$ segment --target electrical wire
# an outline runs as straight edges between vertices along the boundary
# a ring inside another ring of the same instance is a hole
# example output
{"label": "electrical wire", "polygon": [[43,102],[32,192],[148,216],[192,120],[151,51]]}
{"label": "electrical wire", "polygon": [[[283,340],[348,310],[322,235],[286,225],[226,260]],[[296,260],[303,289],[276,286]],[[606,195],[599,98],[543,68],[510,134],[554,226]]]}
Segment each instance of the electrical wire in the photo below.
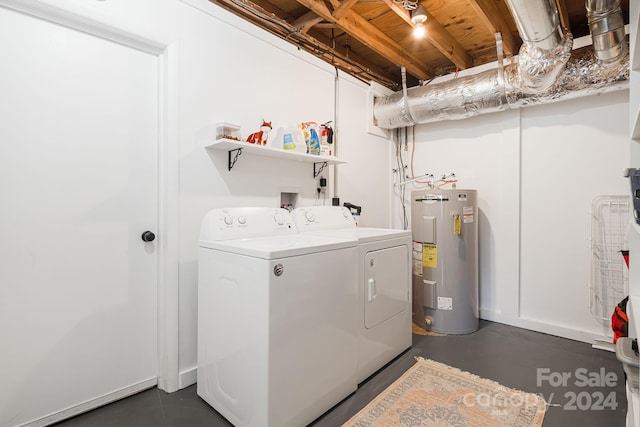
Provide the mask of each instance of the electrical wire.
{"label": "electrical wire", "polygon": [[394,3],[401,4],[406,10],[411,11],[416,9],[418,5],[418,1],[416,0],[394,0]]}

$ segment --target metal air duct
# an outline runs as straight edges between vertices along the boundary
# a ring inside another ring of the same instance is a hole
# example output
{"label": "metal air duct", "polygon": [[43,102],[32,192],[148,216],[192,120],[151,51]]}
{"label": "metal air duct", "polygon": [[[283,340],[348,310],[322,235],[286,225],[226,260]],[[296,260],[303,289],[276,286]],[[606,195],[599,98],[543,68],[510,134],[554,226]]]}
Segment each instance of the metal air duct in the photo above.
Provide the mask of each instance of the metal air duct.
{"label": "metal air duct", "polygon": [[619,0],[586,0],[587,15],[596,59],[599,63],[608,64],[616,63],[623,59],[627,52],[627,45],[625,36],[624,23],[620,2]]}
{"label": "metal air duct", "polygon": [[609,28],[609,32],[601,31],[597,33],[603,41],[599,43],[601,56],[615,59],[597,61],[592,53],[571,57],[572,37],[561,30],[555,0],[507,0],[523,40],[517,63],[504,67],[504,74],[495,69],[440,83],[415,87],[404,92],[397,92],[385,98],[377,98],[374,102],[373,114],[377,127],[390,129],[445,120],[456,120],[497,111],[559,101],[566,99],[628,88],[629,71],[624,36],[622,45],[625,49],[621,56],[612,53],[621,50],[620,44],[603,42],[605,38],[619,39],[619,26],[615,24],[616,16],[605,3],[620,3],[616,1],[593,0],[594,16],[598,16],[598,29]]}

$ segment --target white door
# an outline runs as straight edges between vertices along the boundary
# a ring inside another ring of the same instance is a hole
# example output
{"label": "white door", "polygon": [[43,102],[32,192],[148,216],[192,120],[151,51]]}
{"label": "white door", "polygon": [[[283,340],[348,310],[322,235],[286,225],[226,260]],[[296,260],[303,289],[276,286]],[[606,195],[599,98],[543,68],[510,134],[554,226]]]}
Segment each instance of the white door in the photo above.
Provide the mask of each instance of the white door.
{"label": "white door", "polygon": [[140,239],[145,230],[156,232],[158,211],[157,170],[158,112],[158,57],[38,18],[0,8],[0,379],[0,426],[14,426],[37,420],[48,421],[157,383],[157,254],[156,241],[147,244]]}

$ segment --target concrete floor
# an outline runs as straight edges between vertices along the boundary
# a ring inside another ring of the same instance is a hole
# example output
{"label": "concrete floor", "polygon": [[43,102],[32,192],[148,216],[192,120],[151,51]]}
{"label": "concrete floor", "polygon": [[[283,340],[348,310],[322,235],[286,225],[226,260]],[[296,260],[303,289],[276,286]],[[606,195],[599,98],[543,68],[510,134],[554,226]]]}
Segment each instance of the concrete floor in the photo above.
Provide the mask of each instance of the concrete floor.
{"label": "concrete floor", "polygon": [[[623,370],[614,353],[593,348],[588,344],[565,339],[491,322],[481,321],[479,330],[472,334],[459,336],[451,335],[440,337],[413,335],[413,346],[363,383],[355,392],[310,425],[317,427],[337,427],[346,421],[413,365],[416,356],[425,357],[498,382],[505,386],[542,395],[550,404],[544,419],[543,427],[607,427],[624,426],[627,406]],[[169,394],[154,388],[57,424],[60,427],[134,426],[139,427],[195,427],[200,426],[219,427],[232,425],[197,396],[195,385],[174,393]],[[538,385],[539,378],[545,371],[553,378],[562,373],[572,374],[565,386],[559,385],[553,386],[552,381],[544,380]],[[581,378],[603,378],[603,373],[609,378],[608,385],[598,386],[589,384],[581,386]]]}

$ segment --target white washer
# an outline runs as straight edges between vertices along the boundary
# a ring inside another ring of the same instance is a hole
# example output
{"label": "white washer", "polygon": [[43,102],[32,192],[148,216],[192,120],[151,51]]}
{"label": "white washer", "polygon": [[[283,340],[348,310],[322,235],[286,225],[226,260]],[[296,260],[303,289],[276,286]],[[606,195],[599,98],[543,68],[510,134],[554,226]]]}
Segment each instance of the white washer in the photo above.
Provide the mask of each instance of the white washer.
{"label": "white washer", "polygon": [[289,212],[283,209],[263,208],[231,208],[212,210],[204,217],[200,237],[198,280],[198,350],[197,393],[235,426],[270,427],[304,426],[308,424],[357,389],[356,368],[356,320],[354,310],[357,295],[355,263],[357,259],[357,241],[353,238],[318,236],[303,236],[297,233]]}
{"label": "white washer", "polygon": [[357,374],[359,384],[398,355],[411,346],[412,342],[411,265],[412,244],[410,231],[391,229],[358,227],[349,210],[345,207],[331,206],[315,206],[295,209],[292,213],[294,221],[300,233],[348,238],[356,238],[358,242],[358,262],[354,269],[358,271],[358,302],[357,307],[358,355]]}

